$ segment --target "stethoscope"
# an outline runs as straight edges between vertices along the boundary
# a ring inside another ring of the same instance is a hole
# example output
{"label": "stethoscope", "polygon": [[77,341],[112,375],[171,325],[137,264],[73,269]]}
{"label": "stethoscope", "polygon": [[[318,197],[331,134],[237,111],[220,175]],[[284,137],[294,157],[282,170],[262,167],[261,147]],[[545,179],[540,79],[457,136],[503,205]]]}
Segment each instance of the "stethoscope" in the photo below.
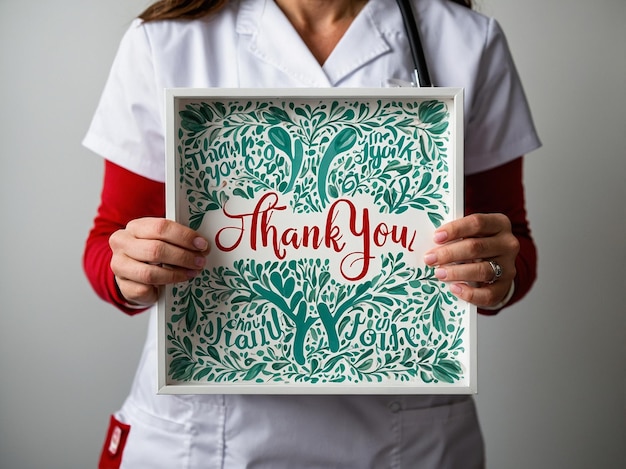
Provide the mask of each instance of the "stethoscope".
{"label": "stethoscope", "polygon": [[413,77],[414,81],[412,86],[428,87],[432,86],[423,48],[413,11],[409,0],[397,0],[398,5],[402,16],[410,47],[414,64]]}

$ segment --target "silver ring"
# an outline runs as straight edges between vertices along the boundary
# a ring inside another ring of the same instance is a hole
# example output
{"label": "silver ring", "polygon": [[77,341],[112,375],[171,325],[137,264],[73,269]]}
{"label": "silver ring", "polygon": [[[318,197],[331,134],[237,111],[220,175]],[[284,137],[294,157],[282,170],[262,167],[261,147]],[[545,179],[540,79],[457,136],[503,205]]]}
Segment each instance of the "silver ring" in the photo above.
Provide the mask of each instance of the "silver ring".
{"label": "silver ring", "polygon": [[493,271],[493,277],[490,281],[486,282],[489,286],[495,282],[500,278],[501,278],[503,274],[503,270],[500,264],[493,260],[489,260],[488,262]]}

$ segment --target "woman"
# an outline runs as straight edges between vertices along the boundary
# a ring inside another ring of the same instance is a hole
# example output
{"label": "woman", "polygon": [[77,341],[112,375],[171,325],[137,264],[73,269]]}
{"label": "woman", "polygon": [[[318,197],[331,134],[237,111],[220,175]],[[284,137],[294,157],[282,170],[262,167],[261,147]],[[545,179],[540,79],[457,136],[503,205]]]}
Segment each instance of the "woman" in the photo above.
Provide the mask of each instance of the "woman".
{"label": "woman", "polygon": [[[193,230],[164,219],[164,162],[162,89],[178,87],[381,87],[393,79],[410,81],[413,67],[401,16],[394,0],[292,0],[186,1],[163,0],[151,6],[131,25],[121,44],[100,103],[83,144],[106,158],[102,201],[85,249],[84,267],[97,294],[130,315],[151,308],[150,330],[131,392],[122,409],[113,416],[99,467],[153,468],[406,468],[483,467],[483,444],[472,398],[459,396],[156,396],[154,310],[158,286],[187,280],[202,270],[210,244]],[[458,297],[477,305],[481,313],[492,314],[524,297],[535,278],[535,251],[525,215],[521,156],[539,146],[528,107],[503,34],[495,21],[472,11],[468,1],[414,0],[414,8],[433,82],[438,86],[465,87],[465,155],[467,216],[440,227],[433,236],[437,247],[423,257]]]}

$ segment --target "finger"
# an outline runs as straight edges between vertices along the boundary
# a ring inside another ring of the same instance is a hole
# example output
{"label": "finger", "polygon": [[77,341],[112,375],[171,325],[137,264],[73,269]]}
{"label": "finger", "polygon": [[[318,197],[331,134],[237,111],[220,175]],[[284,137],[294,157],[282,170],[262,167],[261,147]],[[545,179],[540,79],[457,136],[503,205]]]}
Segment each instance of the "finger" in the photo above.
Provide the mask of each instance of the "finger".
{"label": "finger", "polygon": [[144,305],[149,306],[155,303],[158,298],[158,289],[156,286],[143,284],[121,278],[116,276],[115,280],[122,295],[129,304],[140,306]]}
{"label": "finger", "polygon": [[507,216],[500,214],[493,213],[489,214],[473,214],[448,223],[435,230],[434,239],[437,244],[442,244],[448,242],[470,237],[487,237],[494,236],[501,232],[511,231],[511,223]]}
{"label": "finger", "polygon": [[[116,277],[123,281],[127,281],[150,287],[155,287],[163,285],[182,282],[194,277],[199,274],[199,269],[191,269],[141,262],[133,258],[126,255],[115,255],[111,260],[111,268]],[[123,291],[124,296],[128,298],[125,291]],[[134,287],[130,290],[138,288]]]}
{"label": "finger", "polygon": [[453,263],[465,263],[485,260],[495,258],[500,258],[506,265],[507,259],[514,260],[518,253],[520,248],[519,240],[515,236],[510,233],[502,233],[496,236],[477,238],[466,238],[462,240],[440,246],[428,251],[424,256],[424,262],[430,266],[440,266]]}
{"label": "finger", "polygon": [[204,266],[206,262],[206,258],[203,252],[187,249],[159,240],[152,240],[136,239],[133,243],[126,245],[123,251],[125,255],[137,261],[149,264],[164,265],[174,268],[194,270],[201,270]]}
{"label": "finger", "polygon": [[490,286],[476,287],[463,283],[455,283],[450,286],[450,289],[453,294],[459,298],[479,307],[489,307],[497,305],[503,300],[508,293],[511,286],[510,282],[501,282],[499,281]]}
{"label": "finger", "polygon": [[[208,250],[202,251],[182,247],[160,239],[153,239],[137,238],[137,233],[142,234],[148,230],[137,223],[129,229],[120,230],[112,234],[109,239],[109,243],[113,252],[113,258],[121,255],[135,260],[141,262],[153,264],[167,264],[181,268],[197,270],[203,268]],[[127,264],[121,263],[122,268]],[[120,274],[125,276],[122,271]]]}
{"label": "finger", "polygon": [[187,249],[198,251],[206,251],[209,247],[208,241],[202,237],[194,230],[171,220],[160,218],[143,218],[129,222],[126,228],[134,237],[141,239],[154,239],[159,240]]}
{"label": "finger", "polygon": [[506,283],[514,278],[516,273],[514,266],[502,268],[501,277],[496,280],[494,269],[488,261],[475,262],[464,264],[446,265],[435,269],[434,274],[436,278],[448,282],[469,282],[487,284],[495,280]]}

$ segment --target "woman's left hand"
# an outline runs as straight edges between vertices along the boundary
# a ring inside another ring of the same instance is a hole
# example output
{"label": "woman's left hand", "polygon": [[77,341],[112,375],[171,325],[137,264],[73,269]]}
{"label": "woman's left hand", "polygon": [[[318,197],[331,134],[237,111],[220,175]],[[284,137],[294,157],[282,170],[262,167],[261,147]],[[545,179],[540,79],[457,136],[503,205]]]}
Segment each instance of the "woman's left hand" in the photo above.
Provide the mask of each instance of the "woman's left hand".
{"label": "woman's left hand", "polygon": [[[512,232],[510,219],[502,214],[473,214],[446,224],[435,230],[434,241],[438,246],[425,253],[424,261],[427,265],[435,267],[435,276],[443,281],[451,283],[450,290],[458,297],[480,307],[491,307],[500,304],[508,294],[516,273],[515,262],[519,249],[519,242]],[[501,267],[501,276],[496,279],[496,273],[489,261],[493,261]]]}

